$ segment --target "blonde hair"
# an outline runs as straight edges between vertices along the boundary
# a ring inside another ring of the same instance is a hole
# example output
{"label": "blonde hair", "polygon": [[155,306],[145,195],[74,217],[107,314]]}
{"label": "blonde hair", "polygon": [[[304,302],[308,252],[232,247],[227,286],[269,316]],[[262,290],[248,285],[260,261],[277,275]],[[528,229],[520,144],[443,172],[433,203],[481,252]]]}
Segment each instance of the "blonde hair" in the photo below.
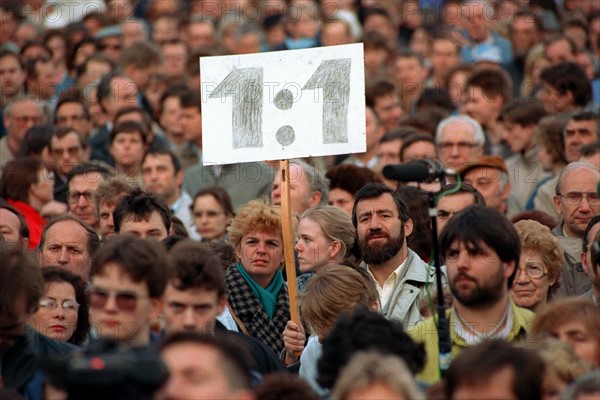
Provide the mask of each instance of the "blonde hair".
{"label": "blonde hair", "polygon": [[332,242],[338,241],[341,246],[341,250],[339,254],[339,259],[348,258],[354,245],[355,235],[356,230],[352,223],[352,218],[340,208],[326,205],[328,206],[320,206],[307,210],[301,215],[300,220],[304,219],[308,219],[318,224],[325,237]]}
{"label": "blonde hair", "polygon": [[570,383],[578,377],[590,371],[592,367],[589,363],[579,358],[569,345],[553,337],[544,337],[537,341],[525,343],[525,347],[529,348],[537,352],[544,362],[546,368],[545,372],[546,376],[552,374],[567,383]]}
{"label": "blonde hair", "polygon": [[332,392],[332,398],[335,400],[345,400],[352,392],[366,387],[375,383],[381,383],[407,400],[415,400],[424,398],[423,394],[418,388],[411,373],[404,362],[400,357],[392,355],[386,355],[373,351],[357,353],[351,360],[342,370]]}
{"label": "blonde hair", "polygon": [[523,80],[520,88],[521,96],[524,98],[531,94],[537,85],[536,80],[534,76],[535,68],[537,62],[544,62],[549,63],[545,57],[544,46],[543,44],[537,44],[531,48],[526,57],[525,62],[525,68]]}
{"label": "blonde hair", "polygon": [[281,211],[280,207],[267,205],[265,201],[261,200],[253,200],[248,202],[233,220],[231,225],[228,230],[229,239],[236,248],[239,248],[244,234],[251,232],[262,232],[282,236],[281,215]]}
{"label": "blonde hair", "polygon": [[351,267],[334,264],[325,266],[309,279],[302,293],[298,296],[298,300],[303,321],[307,324],[312,333],[322,339],[331,331],[340,313],[352,310],[358,306],[363,305],[369,308],[378,301],[378,293],[374,281],[365,273]]}
{"label": "blonde hair", "polygon": [[554,284],[550,288],[548,294],[551,295],[558,289],[559,285],[558,281],[563,269],[564,261],[564,256],[562,248],[555,237],[547,226],[543,225],[536,221],[532,220],[521,220],[514,224],[520,239],[522,247],[521,258],[526,250],[534,250],[539,254],[551,280],[554,280]]}
{"label": "blonde hair", "polygon": [[542,337],[551,335],[553,330],[563,325],[574,321],[581,322],[596,343],[597,358],[596,361],[600,366],[600,307],[594,304],[591,300],[580,297],[572,297],[560,299],[544,305],[542,309],[536,313],[534,324],[534,336],[538,337]]}

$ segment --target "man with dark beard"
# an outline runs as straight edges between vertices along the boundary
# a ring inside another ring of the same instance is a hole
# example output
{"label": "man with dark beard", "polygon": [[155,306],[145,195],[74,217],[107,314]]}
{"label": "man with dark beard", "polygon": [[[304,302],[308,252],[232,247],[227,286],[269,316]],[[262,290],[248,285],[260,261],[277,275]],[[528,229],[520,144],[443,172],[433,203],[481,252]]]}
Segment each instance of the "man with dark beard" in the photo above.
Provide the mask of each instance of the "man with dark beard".
{"label": "man with dark beard", "polygon": [[[406,237],[413,232],[413,223],[408,214],[408,207],[398,194],[384,184],[378,183],[368,183],[356,193],[352,216],[353,223],[356,228],[357,240],[363,261],[362,265],[375,281],[380,296],[379,310],[386,318],[401,321],[406,329],[424,318],[419,309],[421,303],[435,287],[435,269],[427,264],[406,245]],[[448,281],[444,275],[443,282]]]}
{"label": "man with dark beard", "polygon": [[[534,316],[531,311],[518,307],[512,302],[509,292],[519,264],[520,252],[520,241],[516,230],[507,218],[495,209],[474,205],[463,210],[450,219],[442,231],[440,238],[440,250],[446,264],[451,291],[454,297],[453,305],[447,312],[449,320],[453,359],[463,350],[476,345],[487,339],[502,339],[512,342],[524,339],[531,328]],[[415,341],[424,343],[427,354],[426,366],[417,378],[425,383],[434,383],[440,379],[438,340],[435,321],[432,317],[407,330]]]}

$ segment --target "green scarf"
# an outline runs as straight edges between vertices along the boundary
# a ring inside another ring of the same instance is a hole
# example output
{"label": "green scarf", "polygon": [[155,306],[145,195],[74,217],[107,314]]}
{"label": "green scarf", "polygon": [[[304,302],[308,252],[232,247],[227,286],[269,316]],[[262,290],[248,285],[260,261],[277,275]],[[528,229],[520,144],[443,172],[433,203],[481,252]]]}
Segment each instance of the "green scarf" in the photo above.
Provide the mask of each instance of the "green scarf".
{"label": "green scarf", "polygon": [[254,280],[247,272],[240,263],[236,263],[236,267],[244,279],[248,284],[256,297],[262,305],[271,320],[274,314],[277,302],[277,297],[283,284],[283,277],[281,271],[278,269],[274,277],[268,287],[264,288],[255,282]]}

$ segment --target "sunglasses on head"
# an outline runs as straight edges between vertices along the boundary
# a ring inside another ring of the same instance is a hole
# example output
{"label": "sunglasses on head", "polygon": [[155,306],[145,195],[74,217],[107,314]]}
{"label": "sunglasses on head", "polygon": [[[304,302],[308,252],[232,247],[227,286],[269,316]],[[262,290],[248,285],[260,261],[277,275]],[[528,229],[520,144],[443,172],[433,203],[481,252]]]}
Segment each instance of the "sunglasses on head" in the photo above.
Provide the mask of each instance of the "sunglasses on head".
{"label": "sunglasses on head", "polygon": [[117,307],[121,310],[131,312],[135,310],[137,306],[137,302],[139,298],[149,297],[132,291],[125,291],[109,290],[98,287],[92,287],[89,293],[89,299],[90,307],[98,309],[104,308],[110,297],[114,297]]}

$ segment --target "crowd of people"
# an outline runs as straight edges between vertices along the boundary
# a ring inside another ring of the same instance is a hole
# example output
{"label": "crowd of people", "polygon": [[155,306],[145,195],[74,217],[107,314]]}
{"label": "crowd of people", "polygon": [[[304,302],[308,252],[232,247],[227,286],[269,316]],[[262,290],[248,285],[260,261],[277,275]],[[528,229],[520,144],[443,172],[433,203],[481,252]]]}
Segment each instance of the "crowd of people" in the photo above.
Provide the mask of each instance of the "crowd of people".
{"label": "crowd of people", "polygon": [[[86,0],[78,1],[0,0],[0,398],[283,399],[592,399],[600,396],[600,2],[584,0]],[[362,42],[364,48],[366,152],[289,160],[291,221],[282,210],[282,173],[276,160],[220,165],[203,165],[201,138],[222,133],[203,131],[199,58],[280,51]],[[429,172],[420,182],[402,181],[401,174],[384,174],[384,167],[404,163]],[[286,246],[293,247],[296,274],[285,270]],[[294,243],[287,243],[283,226],[291,227]]]}

